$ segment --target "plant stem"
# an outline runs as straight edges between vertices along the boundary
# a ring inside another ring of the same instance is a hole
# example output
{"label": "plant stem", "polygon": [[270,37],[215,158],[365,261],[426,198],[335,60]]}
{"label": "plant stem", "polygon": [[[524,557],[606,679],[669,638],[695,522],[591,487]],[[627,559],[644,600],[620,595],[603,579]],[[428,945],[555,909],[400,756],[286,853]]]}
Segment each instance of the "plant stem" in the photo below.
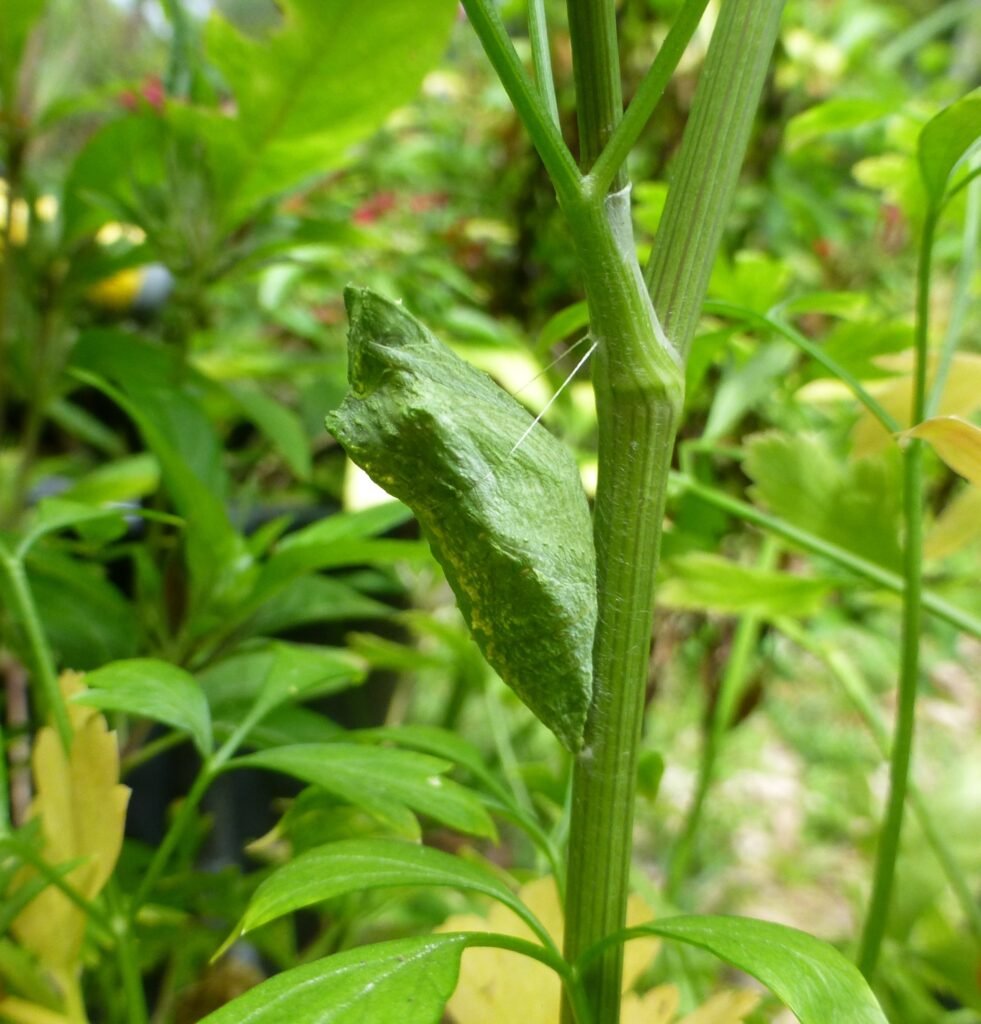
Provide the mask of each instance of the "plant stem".
{"label": "plant stem", "polygon": [[645,277],[665,331],[680,352],[686,357],[696,328],[719,242],[735,190],[778,31],[784,0],[727,0],[722,5],[697,88],[681,148],[674,166],[668,196]]}
{"label": "plant stem", "polygon": [[[920,636],[922,625],[922,573],[924,494],[923,471],[923,442],[915,439],[908,444],[903,457],[903,508],[905,527],[904,558],[904,591],[898,707],[890,767],[890,789],[885,819],[880,833],[872,895],[863,930],[858,960],[859,969],[870,980],[874,974],[888,920],[893,885],[900,844],[914,736],[915,710],[920,673]],[[916,350],[912,420],[914,425],[923,421],[926,405],[927,354],[929,331],[929,297],[936,215],[932,209],[927,215],[922,234],[918,267],[915,338]]]}
{"label": "plant stem", "polygon": [[[678,174],[667,208],[692,211],[689,234],[711,236],[710,245],[669,245],[659,232],[657,243],[672,248],[647,292],[637,264],[630,223],[628,188],[617,189],[598,210],[594,193],[566,210],[584,276],[592,336],[598,345],[594,373],[599,433],[599,470],[594,523],[597,558],[599,613],[594,649],[593,701],[587,722],[584,749],[575,760],[570,834],[565,956],[571,961],[623,926],[628,891],[637,758],[641,734],[653,612],[655,578],[672,451],[683,399],[683,366],[677,355],[693,335],[727,205],[732,193],[776,33],[781,0],[728,0],[721,10],[721,42],[713,40],[679,159],[692,165],[689,175]],[[621,115],[612,3],[569,0],[584,167],[601,151]],[[596,1024],[617,1024],[619,1015],[623,949],[614,943],[590,964],[582,979]],[[722,110],[745,130],[720,125],[718,138],[706,122]],[[723,181],[707,201],[688,201],[689,189],[713,184]],[[736,94],[751,110],[727,111],[716,96]],[[663,301],[663,292],[684,297],[680,310]],[[673,327],[664,330],[653,306],[665,310]],[[563,1011],[566,1024],[573,1019],[568,1002]]]}
{"label": "plant stem", "polygon": [[551,61],[547,20],[544,0],[529,0],[528,9],[528,21],[534,71],[539,93],[555,126],[560,130],[560,121]]}
{"label": "plant stem", "polygon": [[[625,190],[571,212],[570,222],[585,277],[591,334],[598,345],[594,373],[599,429],[599,472],[594,519],[599,614],[593,654],[593,699],[586,727],[585,744],[574,765],[567,884],[565,954],[570,963],[604,936],[623,927],[628,893],[637,759],[642,724],[657,565],[669,466],[683,399],[683,372],[657,321],[635,257],[630,226],[629,192]],[[614,946],[593,964],[582,979],[596,1024],[614,1024],[619,1018],[623,949]],[[566,1003],[563,1020],[571,1022],[572,1008]]]}
{"label": "plant stem", "polygon": [[30,658],[33,675],[65,750],[71,749],[72,729],[66,705],[59,684],[54,662],[44,634],[22,561],[14,556],[4,545],[0,543],[0,592],[5,592],[15,617],[19,622],[24,633]]}
{"label": "plant stem", "polygon": [[622,119],[610,137],[588,175],[588,186],[600,194],[609,190],[650,119],[701,20],[709,0],[687,0],[674,22],[655,59],[642,80]]}
{"label": "plant stem", "polygon": [[892,415],[871,395],[851,372],[827,355],[820,346],[815,344],[793,327],[772,315],[756,313],[752,310],[726,302],[710,302],[705,303],[705,312],[733,319],[774,331],[794,344],[848,386],[853,394],[889,433],[898,433],[902,428]]}
{"label": "plant stem", "polygon": [[[972,284],[977,262],[977,251],[979,236],[981,232],[981,179],[975,178],[967,187],[967,204],[962,240],[961,256],[958,269],[954,294],[950,305],[949,320],[942,344],[940,356],[927,400],[924,418],[935,416],[940,405],[968,310],[972,300]],[[981,165],[971,173],[981,172]]]}
{"label": "plant stem", "polygon": [[[566,0],[572,49],[579,135],[579,161],[582,169],[588,171],[599,156],[622,118],[623,105],[615,5],[613,0]],[[612,180],[612,189],[617,192],[628,184],[625,170],[620,166]]]}
{"label": "plant stem", "polygon": [[[671,483],[708,504],[780,537],[799,549],[826,559],[887,590],[899,595],[905,594],[905,585],[903,577],[782,519],[764,513],[749,504],[733,498],[721,491],[704,485],[684,474],[672,472]],[[923,607],[935,617],[976,638],[981,639],[981,620],[927,590],[922,596]]]}
{"label": "plant stem", "polygon": [[552,181],[560,202],[575,201],[582,193],[582,178],[570,152],[520,60],[502,22],[494,0],[461,0],[468,17],[488,57],[529,135]]}
{"label": "plant stem", "polygon": [[[670,861],[666,890],[669,900],[676,902],[679,889],[687,875],[705,804],[714,779],[718,754],[735,715],[739,699],[745,691],[752,664],[752,657],[758,643],[763,618],[759,613],[749,612],[742,616],[734,636],[729,657],[710,721],[707,726],[695,794]],[[779,544],[770,535],[764,541],[758,564],[759,569],[770,570],[775,566],[780,550]]]}
{"label": "plant stem", "polygon": [[115,945],[116,959],[122,985],[129,1024],[147,1024],[149,1017],[145,990],[143,984],[136,944],[129,918],[122,909],[122,901],[116,887],[116,880],[111,880],[107,886],[106,895],[112,914],[111,922]]}

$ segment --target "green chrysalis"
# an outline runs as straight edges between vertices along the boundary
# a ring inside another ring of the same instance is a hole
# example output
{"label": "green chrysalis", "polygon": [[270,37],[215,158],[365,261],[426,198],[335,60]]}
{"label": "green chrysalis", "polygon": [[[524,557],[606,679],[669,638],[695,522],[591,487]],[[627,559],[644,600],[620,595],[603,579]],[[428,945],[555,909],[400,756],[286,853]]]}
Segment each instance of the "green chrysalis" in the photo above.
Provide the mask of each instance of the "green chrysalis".
{"label": "green chrysalis", "polygon": [[327,418],[327,426],[355,461],[378,483],[413,510],[453,590],[474,637],[487,660],[536,715],[572,752],[580,749],[592,685],[592,647],[596,616],[596,572],[590,513],[573,455],[492,379],[457,356],[400,306],[364,289],[347,288],[345,296],[349,319],[349,392],[341,406]]}

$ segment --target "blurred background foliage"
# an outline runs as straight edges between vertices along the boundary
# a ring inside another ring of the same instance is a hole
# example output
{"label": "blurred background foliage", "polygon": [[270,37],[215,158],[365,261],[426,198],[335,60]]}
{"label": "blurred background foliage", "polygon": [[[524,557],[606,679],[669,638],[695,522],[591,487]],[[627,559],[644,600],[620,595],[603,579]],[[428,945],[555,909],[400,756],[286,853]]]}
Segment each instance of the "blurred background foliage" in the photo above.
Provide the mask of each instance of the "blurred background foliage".
{"label": "blurred background foliage", "polygon": [[[588,364],[552,399],[584,355],[585,314],[575,261],[546,178],[461,14],[449,25],[444,5],[412,2],[392,24],[320,34],[267,1],[13,0],[0,16],[3,224],[0,282],[0,527],[9,546],[24,541],[23,563],[56,668],[90,671],[121,659],[156,659],[193,673],[205,688],[216,736],[229,735],[274,655],[308,685],[313,704],[286,704],[265,721],[258,747],[375,727],[454,730],[515,805],[561,846],[569,766],[546,733],[483,664],[412,521],[354,470],[322,424],[346,388],[343,286],[352,281],[396,298],[530,407],[577,453],[587,491],[596,477]],[[902,421],[909,386],[916,237],[924,209],[916,163],[917,132],[939,109],[981,84],[981,9],[969,0],[792,0],[688,374],[688,396],[666,538],[637,829],[637,887],[653,906],[755,914],[791,923],[851,948],[858,930],[886,783],[885,760],[855,702],[889,717],[893,702],[899,599],[833,561],[768,536],[714,497],[745,502],[888,571],[900,560],[898,446],[781,328],[796,329],[858,378]],[[162,1020],[193,1021],[268,970],[378,936],[426,930],[471,904],[449,894],[354,898],[266,926],[237,960],[207,963],[267,865],[334,837],[413,832],[413,821],[243,772],[221,781],[141,920],[141,966]],[[910,821],[879,993],[896,1024],[981,1021],[980,937],[951,893],[928,836]],[[977,903],[981,883],[981,641],[930,617],[915,776]],[[972,418],[981,410],[981,307],[977,264],[980,203],[976,186],[962,191],[941,220],[932,301],[934,342],[959,337],[941,411]],[[132,797],[119,877],[137,880],[161,836],[170,802],[187,791],[196,755],[134,713],[114,715]],[[931,455],[928,588],[970,615],[981,616],[981,499]],[[637,245],[651,247],[714,13],[714,4],[632,162]],[[0,611],[15,823],[25,821],[31,784],[24,753],[44,707],[27,707],[23,666],[36,667],[26,626],[8,601]],[[631,95],[680,5],[674,0],[624,0],[619,6],[626,97]],[[548,869],[539,849],[507,824],[497,847],[422,814],[428,841],[454,849],[470,844],[524,880]],[[678,985],[682,1011],[694,1009],[720,982],[712,961],[665,947],[645,981]],[[564,4],[549,3],[562,129],[574,143],[576,122]],[[97,941],[84,953],[91,1020],[126,1020]],[[11,998],[39,1001],[36,967],[9,934],[0,941],[0,988]],[[509,0],[502,9],[525,55],[523,3]],[[766,1001],[745,1020],[787,1020]]]}

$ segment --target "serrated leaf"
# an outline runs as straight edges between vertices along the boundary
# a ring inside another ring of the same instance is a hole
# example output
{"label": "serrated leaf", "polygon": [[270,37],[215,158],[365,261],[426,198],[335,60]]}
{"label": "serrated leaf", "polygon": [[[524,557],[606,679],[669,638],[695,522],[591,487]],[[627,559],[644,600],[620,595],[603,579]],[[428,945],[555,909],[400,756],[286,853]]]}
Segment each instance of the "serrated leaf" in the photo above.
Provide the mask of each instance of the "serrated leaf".
{"label": "serrated leaf", "polygon": [[918,152],[920,171],[931,205],[935,206],[941,202],[955,170],[981,139],[981,89],[977,89],[950,105],[933,118],[923,129],[919,137]]}
{"label": "serrated leaf", "polygon": [[742,565],[720,556],[698,552],[680,556],[665,563],[665,581],[658,587],[657,603],[669,608],[704,611],[725,615],[754,614],[769,617],[806,617],[819,611],[828,594],[836,586],[833,581],[804,577]]}
{"label": "serrated leaf", "polygon": [[570,453],[494,382],[455,355],[400,306],[365,290],[350,288],[346,293],[349,316],[349,393],[342,406],[328,417],[328,426],[357,464],[414,510],[447,577],[480,650],[505,681],[571,751],[580,747],[592,686],[592,645],[596,614],[595,558],[589,510],[577,467]]}
{"label": "serrated leaf", "polygon": [[152,659],[130,659],[111,663],[85,675],[86,688],[73,698],[74,703],[120,712],[161,722],[190,735],[199,751],[206,756],[212,751],[211,723],[208,703],[200,687],[188,673],[168,663]]}
{"label": "serrated leaf", "polygon": [[236,764],[281,772],[322,788],[353,804],[382,815],[393,804],[401,804],[466,834],[493,837],[496,833],[493,823],[477,796],[451,780],[442,777],[451,766],[448,762],[413,752],[338,742],[327,744],[306,744],[289,746],[258,752],[236,760]]}
{"label": "serrated leaf", "polygon": [[748,439],[744,470],[754,482],[752,497],[778,515],[801,527],[889,568],[898,568],[901,562],[899,535],[899,485],[894,466],[883,459],[860,459],[845,464],[830,452],[819,437],[809,434],[790,435],[776,431],[768,431]]}
{"label": "serrated leaf", "polygon": [[236,934],[244,934],[293,911],[350,893],[382,888],[407,887],[445,887],[478,893],[504,904],[526,920],[529,913],[516,895],[498,876],[482,865],[418,844],[386,839],[352,839],[329,844],[303,853],[264,880],[253,894]]}
{"label": "serrated leaf", "polygon": [[455,986],[461,955],[468,938],[463,935],[442,935],[398,940],[351,950],[285,972],[265,982],[205,1018],[200,1024],[389,1024],[438,1024],[446,1001]]}
{"label": "serrated leaf", "polygon": [[942,460],[952,469],[975,485],[981,486],[981,428],[957,416],[938,416],[927,420],[906,431],[900,437],[908,439],[916,438],[928,441]]}
{"label": "serrated leaf", "polygon": [[246,37],[220,16],[213,14],[206,31],[206,48],[234,93],[238,108],[236,123],[248,153],[235,183],[234,208],[241,212],[316,173],[321,174],[336,166],[352,144],[376,131],[392,110],[414,98],[425,72],[439,59],[447,43],[456,7],[454,0],[418,0],[410,5],[397,0],[376,0],[368,6],[353,6],[345,0],[292,0],[283,4],[285,19],[281,28],[262,41]]}
{"label": "serrated leaf", "polygon": [[856,967],[829,944],[803,932],[778,924],[746,918],[717,916],[670,917],[643,926],[645,933],[679,941],[705,949],[760,981],[788,1006],[803,1024],[889,1024],[869,987]]}
{"label": "serrated leaf", "polygon": [[[40,818],[44,841],[43,858],[54,867],[77,858],[83,860],[66,878],[85,899],[94,899],[111,876],[121,848],[130,789],[119,784],[119,755],[115,734],[109,731],[104,717],[94,710],[70,704],[69,709],[73,730],[71,750],[67,756],[55,729],[47,726],[39,730],[31,762],[36,794],[30,816]],[[85,913],[57,888],[47,887],[17,916],[11,928],[18,941],[53,971],[65,974],[77,965],[87,922]],[[67,675],[61,681],[68,695],[80,688],[77,679]],[[25,868],[24,881],[33,877],[33,871]]]}

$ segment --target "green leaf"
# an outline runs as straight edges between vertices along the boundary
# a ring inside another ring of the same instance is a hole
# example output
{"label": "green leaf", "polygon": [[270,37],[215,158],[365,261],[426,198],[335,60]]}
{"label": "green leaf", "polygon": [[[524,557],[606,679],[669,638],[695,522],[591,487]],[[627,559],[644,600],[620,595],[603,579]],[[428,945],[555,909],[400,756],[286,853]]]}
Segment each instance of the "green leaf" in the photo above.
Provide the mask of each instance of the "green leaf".
{"label": "green leaf", "polygon": [[263,394],[258,388],[240,385],[233,387],[229,386],[228,392],[235,400],[245,417],[250,420],[275,447],[293,474],[300,480],[308,479],[312,470],[309,440],[298,416],[280,402]]}
{"label": "green leaf", "polygon": [[285,972],[257,986],[203,1019],[202,1024],[377,1024],[439,1024],[443,1008],[456,986],[461,954],[469,938],[465,935],[438,935],[398,940],[350,950]]}
{"label": "green leaf", "polygon": [[188,523],[187,558],[198,601],[230,593],[247,562],[242,538],[233,530],[224,505],[229,484],[222,463],[222,446],[202,407],[201,396],[208,383],[180,365],[172,353],[119,331],[92,331],[84,334],[71,354],[75,376],[102,391],[123,409],[140,431],[145,444],[157,458],[166,488],[176,509]]}
{"label": "green leaf", "polygon": [[425,755],[401,750],[345,743],[294,745],[252,754],[237,760],[236,764],[278,771],[322,788],[370,812],[380,807],[382,811],[393,803],[402,804],[464,833],[488,837],[496,835],[494,825],[477,796],[451,780],[441,777],[451,767],[448,762]]}
{"label": "green leaf", "polygon": [[352,145],[379,129],[392,110],[414,98],[424,75],[445,50],[456,7],[454,0],[416,0],[411,5],[397,0],[375,0],[369,5],[353,6],[346,0],[288,0],[282,29],[261,41],[248,38],[219,16],[213,15],[206,32],[206,49],[233,91],[238,106],[237,126],[248,154],[236,183],[234,201],[238,214],[312,176],[335,168]]}
{"label": "green leaf", "polygon": [[372,728],[360,730],[354,735],[359,738],[393,742],[403,747],[420,751],[454,763],[466,769],[492,792],[499,795],[505,791],[492,771],[488,769],[484,757],[476,747],[453,731],[433,726],[413,724],[405,724],[397,726]]}
{"label": "green leaf", "polygon": [[817,613],[828,594],[836,585],[834,581],[804,577],[742,565],[716,555],[699,552],[678,556],[665,564],[665,581],[658,587],[657,603],[668,608],[705,611],[725,615],[755,614],[770,618],[779,616],[804,617]]}
{"label": "green leaf", "polygon": [[760,981],[788,1006],[803,1024],[889,1024],[870,988],[856,967],[829,944],[803,932],[778,924],[746,918],[718,916],[690,916],[664,919],[630,931],[634,934],[653,934],[703,948]]}
{"label": "green leaf", "polygon": [[362,593],[350,584],[330,577],[313,575],[301,577],[290,582],[271,599],[264,604],[248,623],[248,631],[254,635],[270,635],[302,625],[318,622],[335,622],[386,618],[395,613],[393,608]]}
{"label": "green leaf", "polygon": [[64,499],[93,505],[109,502],[129,502],[145,497],[155,492],[160,483],[160,469],[157,461],[149,452],[118,459],[100,466],[80,478],[62,495]]}
{"label": "green leaf", "polygon": [[947,107],[932,119],[923,129],[919,138],[918,153],[921,176],[931,205],[936,206],[941,202],[955,170],[974,148],[981,136],[981,89],[977,89]]}
{"label": "green leaf", "polygon": [[321,646],[295,644],[282,641],[264,641],[241,645],[234,654],[199,674],[199,681],[215,714],[222,713],[230,706],[261,704],[266,714],[284,703],[297,702],[338,692],[364,681],[364,662],[344,650]]}
{"label": "green leaf", "polygon": [[3,105],[10,116],[14,114],[15,95],[7,95],[7,89],[16,90],[19,63],[27,40],[35,24],[44,12],[47,0],[4,0],[3,15],[0,19],[0,96]]}
{"label": "green leaf", "polygon": [[17,555],[22,558],[36,541],[48,534],[71,528],[75,529],[84,536],[104,540],[115,539],[125,531],[125,522],[122,512],[117,508],[101,508],[75,501],[61,498],[47,498],[39,502],[32,515],[27,528],[17,547]]}
{"label": "green leaf", "polygon": [[832,454],[817,436],[809,434],[790,435],[776,431],[768,431],[748,439],[744,470],[754,482],[753,497],[779,516],[845,548],[891,569],[898,569],[901,563],[899,536],[899,483],[894,462],[879,458],[865,458],[846,463]]}
{"label": "green leaf", "polygon": [[85,562],[37,547],[27,557],[26,566],[31,588],[45,634],[58,663],[79,670],[95,668],[108,662],[131,657],[137,653],[141,628],[133,606],[106,577],[104,568],[90,561]]}
{"label": "green leaf", "polygon": [[446,887],[481,893],[509,907],[536,930],[539,926],[517,895],[496,875],[484,866],[427,846],[390,839],[352,839],[321,846],[297,857],[263,881],[253,895],[236,934],[244,934],[295,910],[350,893],[393,887]]}
{"label": "green leaf", "polygon": [[207,757],[212,749],[211,719],[207,702],[201,688],[190,675],[178,667],[153,659],[131,659],[111,663],[85,675],[85,683],[88,689],[74,697],[75,702],[105,710],[117,711],[162,722],[190,735],[200,752]]}
{"label": "green leaf", "polygon": [[793,117],[787,124],[785,138],[788,148],[792,150],[829,133],[849,131],[885,118],[894,112],[896,104],[888,100],[853,98],[839,98],[820,103]]}
{"label": "green leaf", "polygon": [[535,344],[535,350],[540,354],[547,352],[556,344],[574,333],[583,331],[589,325],[589,316],[587,304],[583,302],[577,302],[552,315],[542,328]]}
{"label": "green leaf", "polygon": [[328,418],[328,426],[354,460],[382,486],[413,508],[443,569],[481,651],[506,682],[571,751],[580,747],[592,686],[592,646],[596,614],[595,558],[590,515],[575,461],[569,452],[493,381],[456,356],[401,307],[366,290],[348,289],[350,391],[341,407]]}

